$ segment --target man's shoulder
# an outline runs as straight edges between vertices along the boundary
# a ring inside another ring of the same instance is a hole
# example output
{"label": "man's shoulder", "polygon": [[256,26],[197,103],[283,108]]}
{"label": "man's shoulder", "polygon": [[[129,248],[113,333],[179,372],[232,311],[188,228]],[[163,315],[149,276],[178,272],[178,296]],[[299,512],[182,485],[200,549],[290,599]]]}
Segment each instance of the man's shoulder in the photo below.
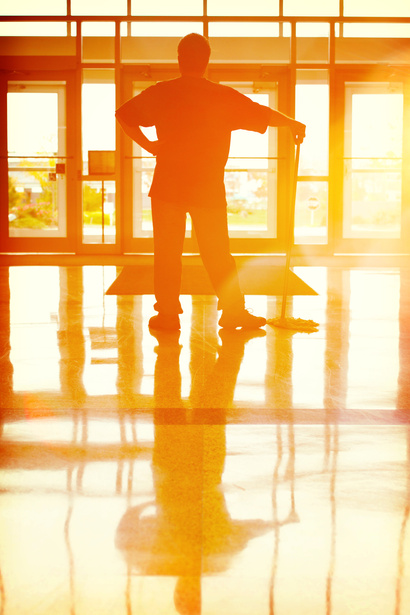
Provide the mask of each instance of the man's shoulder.
{"label": "man's shoulder", "polygon": [[217,82],[212,81],[204,77],[201,81],[204,88],[206,88],[212,92],[214,92],[223,95],[229,95],[233,92],[235,92],[235,90],[229,86],[228,85]]}
{"label": "man's shoulder", "polygon": [[180,84],[181,78],[175,78],[173,79],[159,81],[151,86],[154,89],[158,91],[165,89],[179,88]]}
{"label": "man's shoulder", "polygon": [[142,94],[146,103],[160,107],[164,106],[169,107],[174,104],[181,105],[181,101],[185,101],[191,105],[197,103],[210,108],[221,108],[228,109],[237,106],[241,101],[245,97],[233,88],[227,85],[211,81],[206,78],[192,78],[180,77],[172,79],[161,81],[148,87]]}
{"label": "man's shoulder", "polygon": [[159,81],[155,83],[152,83],[141,92],[147,94],[154,94],[152,95],[161,94],[165,90],[173,89],[178,88],[178,81],[180,81],[177,78],[169,80]]}
{"label": "man's shoulder", "polygon": [[192,78],[194,79],[179,77],[168,80],[160,81],[153,85],[151,87],[158,91],[164,90],[181,89],[189,88],[193,87],[208,90],[212,92],[224,94],[228,95],[237,92],[229,86],[220,83],[214,82],[204,77],[202,78]]}
{"label": "man's shoulder", "polygon": [[166,80],[158,82],[149,87],[145,91],[150,98],[159,101],[169,101],[175,98],[178,99],[181,97],[198,97],[208,101],[213,100],[230,100],[235,91],[229,87],[209,80],[205,78],[196,78],[192,79],[180,77],[174,79]]}
{"label": "man's shoulder", "polygon": [[214,82],[208,80],[207,82],[209,85],[209,90],[217,96],[228,101],[234,101],[243,98],[242,94],[232,87],[226,84]]}

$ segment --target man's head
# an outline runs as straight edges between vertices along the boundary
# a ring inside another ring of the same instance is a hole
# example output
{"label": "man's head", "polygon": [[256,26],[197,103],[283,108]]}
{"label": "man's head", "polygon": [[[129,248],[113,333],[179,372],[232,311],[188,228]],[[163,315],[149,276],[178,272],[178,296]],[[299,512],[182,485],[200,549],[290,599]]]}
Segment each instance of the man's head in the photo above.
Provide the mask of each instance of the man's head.
{"label": "man's head", "polygon": [[205,71],[209,61],[211,51],[209,43],[207,39],[201,35],[192,32],[180,40],[178,47],[178,58],[181,74],[196,74],[202,76]]}

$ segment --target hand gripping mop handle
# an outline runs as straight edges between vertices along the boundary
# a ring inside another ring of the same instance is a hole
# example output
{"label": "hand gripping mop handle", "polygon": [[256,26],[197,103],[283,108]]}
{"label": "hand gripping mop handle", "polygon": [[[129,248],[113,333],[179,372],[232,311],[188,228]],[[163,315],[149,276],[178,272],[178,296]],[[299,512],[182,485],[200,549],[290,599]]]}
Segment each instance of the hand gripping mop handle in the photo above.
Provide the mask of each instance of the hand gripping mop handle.
{"label": "hand gripping mop handle", "polygon": [[286,303],[289,283],[289,279],[291,252],[294,241],[294,226],[296,202],[297,186],[300,150],[300,142],[297,142],[296,147],[296,153],[295,157],[293,177],[291,197],[291,204],[289,213],[288,228],[288,234],[286,248],[286,262],[284,276],[284,281],[281,314],[281,319],[285,319],[286,309]]}

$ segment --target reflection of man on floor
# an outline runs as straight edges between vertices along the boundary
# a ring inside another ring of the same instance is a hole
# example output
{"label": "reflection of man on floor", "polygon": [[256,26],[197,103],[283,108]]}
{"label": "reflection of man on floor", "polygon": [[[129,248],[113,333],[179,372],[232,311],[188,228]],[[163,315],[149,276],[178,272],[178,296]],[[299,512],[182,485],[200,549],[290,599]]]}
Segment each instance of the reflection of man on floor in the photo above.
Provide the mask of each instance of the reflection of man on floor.
{"label": "reflection of man on floor", "polygon": [[233,559],[246,548],[249,541],[272,530],[272,522],[258,518],[236,519],[231,517],[225,498],[222,481],[225,460],[226,442],[224,416],[221,410],[217,425],[190,424],[184,411],[177,415],[178,424],[164,424],[163,409],[155,412],[155,439],[153,457],[153,475],[156,500],[129,508],[122,518],[117,530],[116,545],[124,554],[129,565],[137,574],[152,577],[172,577],[176,579],[174,600],[177,612],[186,615],[199,615],[201,611],[201,580],[203,576],[221,574],[230,568]]}
{"label": "reflection of man on floor", "polygon": [[[151,191],[154,240],[154,283],[157,315],[150,319],[150,328],[179,330],[179,315],[182,311],[179,299],[186,214],[190,214],[197,238],[201,256],[217,296],[222,314],[219,324],[224,327],[258,328],[266,323],[266,319],[254,316],[245,309],[234,260],[230,253],[224,180],[224,169],[228,158],[231,131],[241,129],[264,133],[268,126],[289,126],[296,141],[302,142],[305,132],[305,125],[279,112],[254,102],[234,89],[211,82],[203,77],[211,54],[208,40],[197,34],[190,34],[181,40],[178,47],[178,59],[181,77],[173,80],[157,83],[130,100],[117,110],[116,117],[128,136],[157,158]],[[149,141],[141,131],[140,126],[156,126],[158,141]]]}
{"label": "reflection of man on floor", "polygon": [[224,572],[230,568],[232,560],[245,549],[249,541],[268,532],[272,527],[272,522],[254,518],[236,519],[231,516],[225,498],[223,480],[226,452],[226,410],[232,407],[236,382],[246,345],[251,339],[266,336],[265,331],[230,331],[225,329],[220,331],[222,343],[218,350],[218,358],[208,378],[203,383],[196,382],[190,396],[191,404],[199,405],[188,411],[183,407],[179,361],[180,349],[179,332],[152,331],[159,344],[156,348],[154,433],[155,437],[152,464],[155,500],[129,508],[121,520],[116,537],[117,547],[123,551],[130,566],[140,574],[148,576],[171,576],[176,578],[174,601],[177,612],[183,615],[201,615],[201,578],[205,575],[213,575]]}

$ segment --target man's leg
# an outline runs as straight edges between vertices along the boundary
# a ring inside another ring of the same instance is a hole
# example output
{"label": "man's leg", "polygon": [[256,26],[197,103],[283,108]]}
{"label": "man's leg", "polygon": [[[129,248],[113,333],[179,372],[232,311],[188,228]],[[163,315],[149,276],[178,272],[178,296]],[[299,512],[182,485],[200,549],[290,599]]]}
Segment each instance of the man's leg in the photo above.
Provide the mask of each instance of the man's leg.
{"label": "man's leg", "polygon": [[248,328],[258,328],[266,324],[266,319],[254,316],[245,310],[243,295],[241,291],[235,261],[230,252],[226,207],[205,208],[193,207],[189,209],[197,237],[200,252],[203,262],[219,300],[217,307],[223,311],[219,324],[224,327],[235,328],[239,327]]}
{"label": "man's leg", "polygon": [[207,208],[193,207],[189,209],[198,242],[200,254],[216,294],[219,300],[218,305],[219,309],[227,310],[244,309],[244,298],[240,288],[235,261],[230,252],[226,207]]}
{"label": "man's leg", "polygon": [[[181,206],[156,199],[152,199],[152,211],[154,246],[154,289],[156,300],[154,307],[159,313],[160,318],[156,317],[150,321],[150,326],[159,325],[158,328],[166,328],[169,321],[170,328],[176,328],[176,322],[179,329],[179,319],[178,314],[183,313],[179,298],[181,282],[183,245],[185,233],[186,215],[186,210]],[[161,323],[166,326],[161,327]]]}

